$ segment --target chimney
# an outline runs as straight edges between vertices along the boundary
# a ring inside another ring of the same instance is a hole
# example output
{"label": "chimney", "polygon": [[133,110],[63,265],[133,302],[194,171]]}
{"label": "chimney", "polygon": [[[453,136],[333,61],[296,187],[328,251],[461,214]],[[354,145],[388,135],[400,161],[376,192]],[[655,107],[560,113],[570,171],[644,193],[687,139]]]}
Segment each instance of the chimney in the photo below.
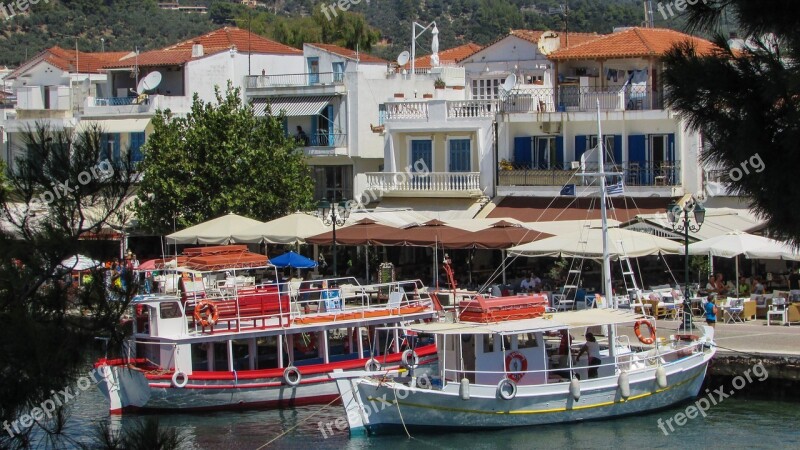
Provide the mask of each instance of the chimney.
{"label": "chimney", "polygon": [[192,58],[196,58],[204,56],[204,49],[202,44],[198,43],[194,43],[192,46]]}

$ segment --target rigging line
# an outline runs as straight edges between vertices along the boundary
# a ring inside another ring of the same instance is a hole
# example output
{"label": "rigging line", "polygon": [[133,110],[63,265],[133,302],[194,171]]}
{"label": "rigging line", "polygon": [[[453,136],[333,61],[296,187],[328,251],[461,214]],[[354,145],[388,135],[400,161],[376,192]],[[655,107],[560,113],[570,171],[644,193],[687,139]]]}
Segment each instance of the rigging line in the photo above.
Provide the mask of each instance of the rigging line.
{"label": "rigging line", "polygon": [[259,447],[255,450],[261,450],[284,436],[300,426],[309,420],[313,417],[322,412],[335,403],[341,399],[341,394],[336,398],[296,424],[280,434],[271,440]]}

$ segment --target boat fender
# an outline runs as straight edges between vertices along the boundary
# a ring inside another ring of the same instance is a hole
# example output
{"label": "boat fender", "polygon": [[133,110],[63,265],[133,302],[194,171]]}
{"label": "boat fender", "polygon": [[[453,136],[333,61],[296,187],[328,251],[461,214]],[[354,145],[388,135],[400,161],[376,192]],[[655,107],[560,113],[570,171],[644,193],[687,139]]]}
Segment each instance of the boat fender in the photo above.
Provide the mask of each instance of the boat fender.
{"label": "boat fender", "polygon": [[302,378],[302,374],[299,371],[297,367],[293,366],[289,366],[284,370],[283,377],[286,384],[293,387],[299,385]]}
{"label": "boat fender", "polygon": [[656,370],[655,375],[656,383],[659,388],[662,389],[666,388],[668,384],[666,373],[666,371],[663,366],[659,366]]}
{"label": "boat fender", "polygon": [[[656,337],[656,331],[654,325],[650,321],[646,320],[640,320],[635,323],[634,327],[634,331],[636,336],[640,342],[646,345],[651,345],[655,343]],[[641,327],[642,325],[646,325],[649,330],[649,337],[642,336]]]}
{"label": "boat fender", "polygon": [[419,358],[417,354],[412,349],[407,349],[402,353],[401,360],[401,364],[407,369],[412,369],[416,368],[419,364]]}
{"label": "boat fender", "polygon": [[630,396],[630,388],[629,377],[627,371],[621,371],[618,377],[618,384],[620,396],[623,400],[627,400]]}
{"label": "boat fender", "polygon": [[466,378],[462,378],[460,382],[459,393],[460,396],[462,400],[468,400],[470,399],[470,395],[469,391],[470,385],[469,380]]}
{"label": "boat fender", "polygon": [[581,395],[580,382],[577,378],[572,378],[571,383],[570,381],[569,391],[572,397],[575,401],[579,400]]}
{"label": "boat fender", "polygon": [[188,382],[188,378],[187,374],[181,371],[175,371],[172,377],[172,382],[173,386],[178,388],[182,388],[186,386]]}
{"label": "boat fender", "polygon": [[422,374],[424,375],[420,377],[416,377],[416,386],[420,389],[430,389],[432,388],[432,384],[430,379],[428,375],[426,374]]}
{"label": "boat fender", "polygon": [[517,392],[517,384],[512,380],[508,378],[503,378],[498,384],[497,390],[498,396],[505,400],[512,400],[516,396]]}
{"label": "boat fender", "polygon": [[381,364],[374,358],[370,358],[365,364],[365,370],[368,371],[373,372],[380,371],[381,369]]}

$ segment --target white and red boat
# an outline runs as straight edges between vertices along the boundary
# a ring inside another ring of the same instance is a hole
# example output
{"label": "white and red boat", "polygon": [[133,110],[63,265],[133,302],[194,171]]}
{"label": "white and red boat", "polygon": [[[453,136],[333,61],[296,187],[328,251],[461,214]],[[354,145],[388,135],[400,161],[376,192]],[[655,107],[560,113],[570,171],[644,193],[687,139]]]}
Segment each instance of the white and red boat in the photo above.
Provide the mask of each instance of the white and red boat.
{"label": "white and red boat", "polygon": [[95,365],[102,378],[100,389],[108,399],[111,413],[135,410],[188,411],[266,407],[281,407],[330,402],[339,396],[335,383],[328,376],[335,370],[365,370],[397,373],[405,367],[424,371],[436,362],[436,348],[431,337],[409,336],[385,328],[438,319],[441,308],[419,280],[359,286],[354,278],[344,278],[286,283],[255,280],[273,269],[264,256],[247,252],[242,245],[187,250],[184,256],[164,265],[172,273],[160,276],[160,293],[138,297],[131,305],[133,333],[123,349],[124,358],[98,360]]}

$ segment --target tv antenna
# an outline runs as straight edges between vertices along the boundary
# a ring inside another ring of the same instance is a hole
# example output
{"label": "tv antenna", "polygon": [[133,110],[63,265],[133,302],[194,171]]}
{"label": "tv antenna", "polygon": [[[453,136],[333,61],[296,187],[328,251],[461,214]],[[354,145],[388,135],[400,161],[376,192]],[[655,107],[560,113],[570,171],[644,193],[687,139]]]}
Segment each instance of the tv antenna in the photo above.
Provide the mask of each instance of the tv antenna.
{"label": "tv antenna", "polygon": [[564,0],[564,4],[556,7],[552,7],[548,9],[548,14],[552,15],[556,15],[563,16],[565,37],[565,47],[569,47],[568,21],[569,13],[569,9],[568,0]]}

